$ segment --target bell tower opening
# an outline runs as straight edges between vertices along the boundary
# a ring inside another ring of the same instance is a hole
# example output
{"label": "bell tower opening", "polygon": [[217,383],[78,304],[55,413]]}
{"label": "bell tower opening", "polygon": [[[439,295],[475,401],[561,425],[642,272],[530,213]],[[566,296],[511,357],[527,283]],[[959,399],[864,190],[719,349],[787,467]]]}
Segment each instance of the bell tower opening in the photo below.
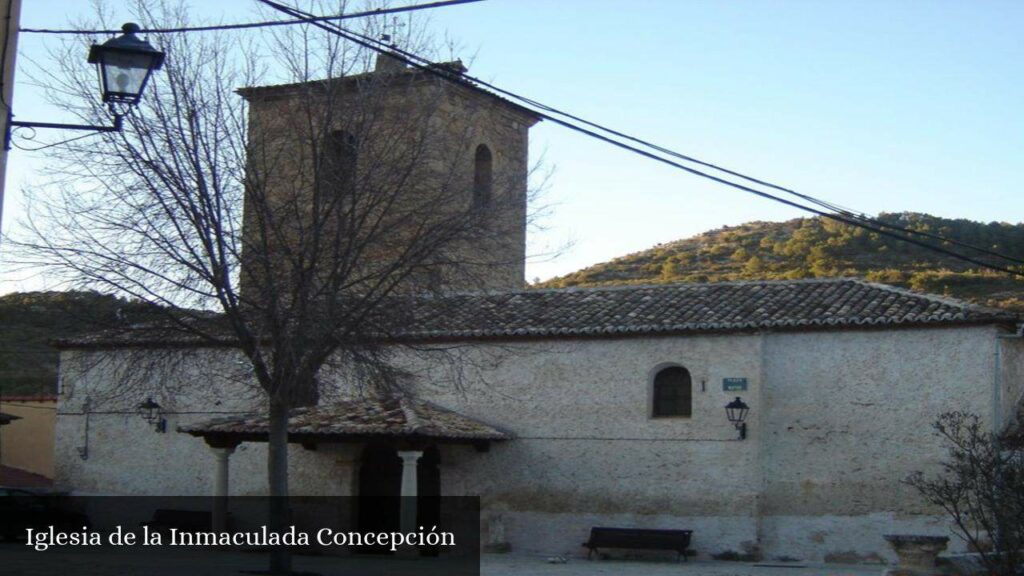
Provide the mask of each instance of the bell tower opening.
{"label": "bell tower opening", "polygon": [[476,149],[474,163],[473,207],[478,208],[483,208],[488,207],[491,203],[492,188],[493,184],[492,163],[492,155],[490,149],[485,145],[481,144]]}

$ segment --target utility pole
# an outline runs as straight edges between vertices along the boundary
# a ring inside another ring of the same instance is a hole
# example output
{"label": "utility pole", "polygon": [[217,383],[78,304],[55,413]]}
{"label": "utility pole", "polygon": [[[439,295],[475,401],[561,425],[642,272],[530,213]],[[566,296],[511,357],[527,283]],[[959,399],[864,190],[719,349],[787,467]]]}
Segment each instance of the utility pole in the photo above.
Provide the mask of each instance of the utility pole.
{"label": "utility pole", "polygon": [[[3,22],[0,26],[0,66],[2,70],[0,90],[0,120],[4,135],[9,133],[12,116],[12,105],[16,60],[18,31],[20,19],[21,0],[0,0],[0,14],[3,18]],[[8,154],[7,142],[0,148],[0,227],[2,227],[5,184]]]}

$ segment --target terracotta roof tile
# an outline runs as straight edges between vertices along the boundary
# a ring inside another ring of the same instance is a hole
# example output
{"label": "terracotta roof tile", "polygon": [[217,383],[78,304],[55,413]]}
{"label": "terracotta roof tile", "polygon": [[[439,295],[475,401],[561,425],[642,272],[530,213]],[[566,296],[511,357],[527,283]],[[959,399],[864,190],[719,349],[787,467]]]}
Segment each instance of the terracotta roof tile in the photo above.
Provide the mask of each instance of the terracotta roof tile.
{"label": "terracotta roof tile", "polygon": [[[377,436],[384,437],[407,437],[475,441],[505,440],[511,438],[508,434],[481,422],[425,401],[405,398],[341,400],[328,405],[294,409],[288,423],[289,436],[299,441],[305,438],[332,438]],[[198,436],[215,435],[267,435],[269,417],[264,413],[219,418],[178,427],[178,431]]]}
{"label": "terracotta roof tile", "polygon": [[662,285],[540,290],[484,294],[457,294],[433,299],[418,309],[421,313],[403,335],[410,337],[437,337],[462,338],[509,336],[572,336],[581,335],[674,333],[708,331],[738,331],[756,329],[780,329],[1000,322],[1017,321],[1013,313],[873,283],[844,278],[840,279]]}
{"label": "terracotta roof tile", "polygon": [[[796,330],[998,323],[1015,324],[1020,318],[1012,312],[988,308],[950,299],[849,278],[784,281],[721,282],[587,288],[543,289],[481,293],[464,293],[418,297],[410,319],[391,333],[398,338],[423,339],[539,338],[698,333],[703,332],[738,332],[754,330]],[[201,344],[193,337],[169,333],[164,327],[139,326],[113,333],[100,333],[57,342],[59,348],[176,344]],[[224,344],[230,344],[230,336],[225,333]]]}

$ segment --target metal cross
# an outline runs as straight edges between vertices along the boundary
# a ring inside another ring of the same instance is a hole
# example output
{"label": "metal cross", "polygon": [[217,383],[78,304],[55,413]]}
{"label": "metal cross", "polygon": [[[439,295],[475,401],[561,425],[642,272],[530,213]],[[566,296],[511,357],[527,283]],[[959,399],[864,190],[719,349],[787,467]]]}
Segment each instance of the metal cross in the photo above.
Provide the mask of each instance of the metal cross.
{"label": "metal cross", "polygon": [[[383,32],[380,39],[384,42],[391,42],[393,47],[397,47],[397,42],[392,40],[398,35],[399,29],[405,26],[405,23],[399,22],[397,17],[392,17],[390,25],[385,21],[383,28]],[[390,33],[388,32],[390,27]]]}

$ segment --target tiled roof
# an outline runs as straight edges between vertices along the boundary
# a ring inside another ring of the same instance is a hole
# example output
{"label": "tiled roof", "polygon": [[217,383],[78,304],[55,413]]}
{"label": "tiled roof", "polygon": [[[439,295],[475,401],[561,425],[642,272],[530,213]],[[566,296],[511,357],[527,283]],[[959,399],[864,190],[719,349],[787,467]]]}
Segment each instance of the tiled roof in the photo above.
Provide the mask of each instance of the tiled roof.
{"label": "tiled roof", "polygon": [[406,330],[404,336],[427,338],[436,337],[459,338],[534,336],[577,336],[821,328],[1013,322],[1018,318],[1015,314],[940,297],[853,279],[840,278],[791,281],[768,281],[678,284],[570,289],[531,290],[488,294],[457,294],[433,299],[422,307],[423,315]]}
{"label": "tiled roof", "polygon": [[[289,437],[294,441],[374,437],[397,437],[460,441],[488,441],[510,439],[509,435],[486,424],[425,401],[404,398],[372,399],[363,398],[336,402],[328,405],[295,409],[289,419],[288,427]],[[198,436],[224,436],[265,437],[268,429],[268,416],[260,413],[219,418],[178,427],[178,431]]]}
{"label": "tiled roof", "polygon": [[[785,281],[720,282],[586,288],[543,289],[482,293],[464,293],[420,297],[411,309],[411,318],[393,331],[390,336],[408,339],[457,339],[579,337],[750,331],[755,330],[797,330],[999,323],[1012,324],[1020,319],[1014,313],[855,279],[844,278]],[[174,343],[200,344],[195,338],[171,333],[158,327],[142,326],[114,333],[101,333],[58,342],[58,347],[109,347]],[[230,336],[225,333],[223,344],[230,345]]]}

